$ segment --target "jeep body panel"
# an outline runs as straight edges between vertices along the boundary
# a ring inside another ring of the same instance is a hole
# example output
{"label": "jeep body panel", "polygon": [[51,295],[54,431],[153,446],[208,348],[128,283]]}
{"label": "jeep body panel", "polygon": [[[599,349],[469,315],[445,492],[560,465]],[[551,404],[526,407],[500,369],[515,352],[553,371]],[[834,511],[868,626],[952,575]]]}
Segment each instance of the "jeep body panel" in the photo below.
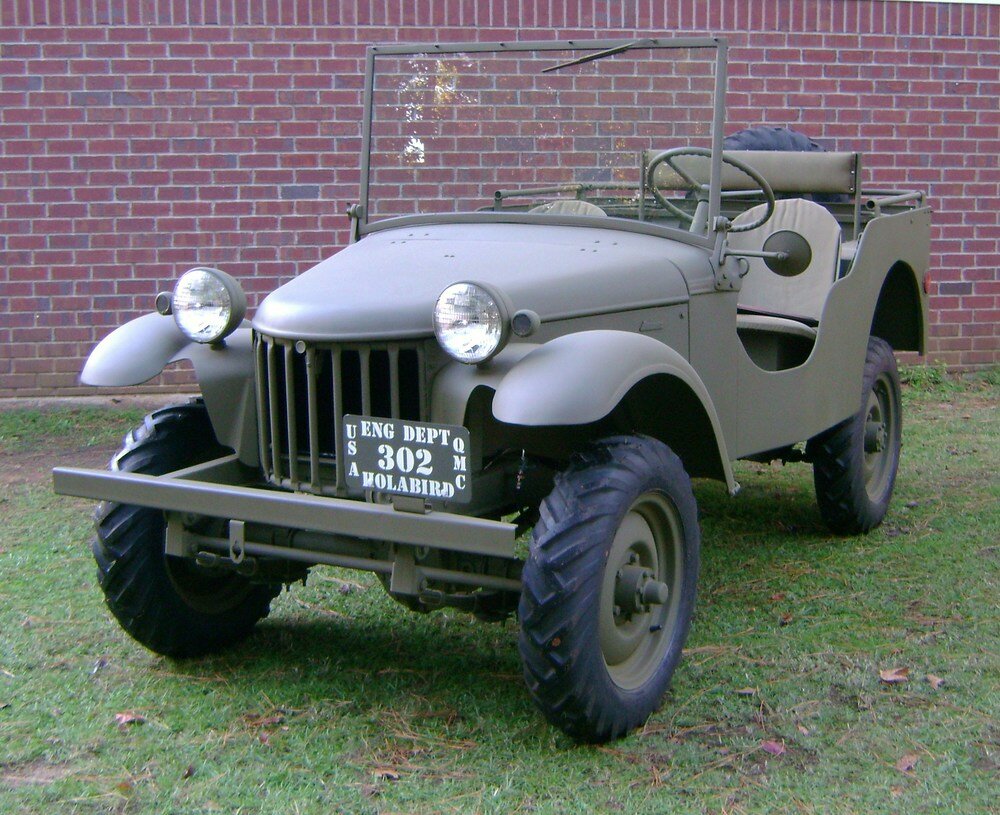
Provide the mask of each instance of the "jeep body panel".
{"label": "jeep body panel", "polygon": [[[493,401],[493,413],[499,421],[514,425],[537,426],[583,425],[598,421],[612,412],[634,386],[646,379],[661,375],[679,380],[694,393],[710,421],[719,458],[718,465],[730,490],[735,488],[724,436],[710,395],[696,372],[680,353],[659,341],[638,333],[592,330],[565,335],[538,347],[519,361],[501,381]],[[672,406],[666,398],[657,409],[669,416]]]}
{"label": "jeep body panel", "polygon": [[[537,223],[436,224],[380,230],[351,245],[276,290],[263,301],[253,320],[254,329],[272,336],[321,341],[413,338],[433,335],[432,312],[441,290],[462,279],[495,286],[508,300],[512,312],[525,307],[537,312],[544,322],[679,302],[687,299],[684,269],[696,275],[711,274],[706,251],[658,237],[619,230],[553,225],[540,216]],[[622,286],[620,275],[627,270],[628,286]]]}
{"label": "jeep body panel", "polygon": [[109,387],[135,385],[145,382],[161,373],[167,364],[183,360],[191,362],[217,437],[221,443],[234,449],[244,464],[255,467],[259,462],[256,416],[253,404],[253,377],[252,334],[247,321],[221,343],[210,345],[193,342],[184,335],[170,316],[152,313],[134,319],[114,330],[93,349],[81,374],[82,384]]}
{"label": "jeep body panel", "polygon": [[[851,271],[832,285],[818,327],[815,345],[808,359],[798,367],[777,371],[762,370],[749,356],[735,330],[735,315],[720,325],[720,330],[710,337],[711,349],[693,332],[692,359],[697,369],[710,376],[719,360],[732,359],[734,371],[724,374],[737,382],[738,428],[729,453],[737,458],[774,449],[812,437],[855,413],[859,408],[859,388],[869,334],[881,292],[891,269],[905,267],[916,287],[926,271],[929,249],[930,211],[927,207],[892,215],[883,215],[867,223]],[[920,310],[909,317],[922,325],[920,336],[926,336],[926,296],[913,308]],[[699,365],[708,353],[715,362],[711,365]],[[715,383],[706,382],[711,392]],[[692,314],[692,325],[699,318]]]}

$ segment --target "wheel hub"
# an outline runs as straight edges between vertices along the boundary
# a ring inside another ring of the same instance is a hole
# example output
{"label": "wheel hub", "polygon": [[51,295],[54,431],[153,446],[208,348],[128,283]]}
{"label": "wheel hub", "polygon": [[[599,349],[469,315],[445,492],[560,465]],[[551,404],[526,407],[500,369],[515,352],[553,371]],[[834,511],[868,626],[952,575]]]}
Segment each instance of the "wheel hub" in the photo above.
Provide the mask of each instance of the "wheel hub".
{"label": "wheel hub", "polygon": [[650,569],[636,564],[637,558],[633,555],[629,565],[625,566],[616,573],[614,597],[615,603],[615,616],[629,618],[635,613],[651,611],[651,605],[661,605],[667,602],[669,595],[669,587],[664,583],[654,579],[654,574]]}
{"label": "wheel hub", "polygon": [[866,423],[865,430],[864,448],[866,453],[870,453],[881,452],[885,449],[888,435],[885,423],[880,421],[869,418]]}

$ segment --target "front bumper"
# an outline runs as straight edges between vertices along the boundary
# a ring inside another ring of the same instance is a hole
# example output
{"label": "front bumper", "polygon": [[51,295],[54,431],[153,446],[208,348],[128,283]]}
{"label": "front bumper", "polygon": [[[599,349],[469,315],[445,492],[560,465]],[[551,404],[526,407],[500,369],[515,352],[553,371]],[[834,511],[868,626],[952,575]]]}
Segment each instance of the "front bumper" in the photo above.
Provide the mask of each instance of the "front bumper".
{"label": "front bumper", "polygon": [[114,471],[67,468],[56,468],[53,472],[54,491],[58,494],[118,502],[170,511],[321,533],[360,540],[377,540],[479,555],[514,558],[515,525],[503,522],[433,511],[402,511],[390,505],[235,485],[241,467],[235,455],[230,455],[204,464],[160,476]]}

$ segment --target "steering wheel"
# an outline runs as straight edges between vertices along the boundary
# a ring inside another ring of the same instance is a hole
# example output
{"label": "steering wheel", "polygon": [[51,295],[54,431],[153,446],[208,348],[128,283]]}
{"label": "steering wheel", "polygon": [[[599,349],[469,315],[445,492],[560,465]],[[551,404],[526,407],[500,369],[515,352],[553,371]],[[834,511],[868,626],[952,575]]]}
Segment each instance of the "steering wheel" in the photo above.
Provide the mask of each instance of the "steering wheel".
{"label": "steering wheel", "polygon": [[[693,216],[678,207],[663,195],[654,182],[654,174],[659,165],[665,163],[673,172],[687,183],[689,189],[693,191],[704,190],[707,185],[701,184],[673,162],[675,158],[688,155],[711,159],[712,151],[706,148],[688,146],[665,150],[657,155],[650,161],[646,171],[646,183],[657,203],[687,223],[693,222]],[[772,189],[763,176],[751,167],[723,152],[722,162],[731,166],[745,174],[759,187],[765,198],[766,208],[762,216],[755,221],[730,228],[733,233],[750,231],[764,224],[773,214],[775,207],[775,197]]]}

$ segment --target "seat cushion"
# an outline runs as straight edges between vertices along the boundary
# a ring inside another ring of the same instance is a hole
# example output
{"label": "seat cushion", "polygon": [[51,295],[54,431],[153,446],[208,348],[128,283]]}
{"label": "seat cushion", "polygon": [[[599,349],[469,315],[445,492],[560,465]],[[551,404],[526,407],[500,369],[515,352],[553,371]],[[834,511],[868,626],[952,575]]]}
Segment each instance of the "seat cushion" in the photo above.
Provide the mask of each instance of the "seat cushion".
{"label": "seat cushion", "polygon": [[758,331],[785,334],[800,337],[804,339],[815,340],[817,333],[817,329],[797,320],[769,315],[741,313],[737,315],[737,331]]}
{"label": "seat cushion", "polygon": [[[761,258],[748,258],[749,271],[744,278],[738,300],[738,307],[749,311],[815,323],[819,321],[829,290],[837,278],[841,237],[841,226],[825,207],[804,199],[783,199],[776,202],[774,214],[764,225],[747,232],[729,234],[728,247],[736,254],[741,249],[759,251],[768,237],[776,232],[788,230],[798,233],[809,243],[812,255],[809,265],[802,273],[794,276],[782,276],[770,270]],[[734,225],[751,222],[763,214],[765,205],[759,205],[739,215],[734,221]]]}

